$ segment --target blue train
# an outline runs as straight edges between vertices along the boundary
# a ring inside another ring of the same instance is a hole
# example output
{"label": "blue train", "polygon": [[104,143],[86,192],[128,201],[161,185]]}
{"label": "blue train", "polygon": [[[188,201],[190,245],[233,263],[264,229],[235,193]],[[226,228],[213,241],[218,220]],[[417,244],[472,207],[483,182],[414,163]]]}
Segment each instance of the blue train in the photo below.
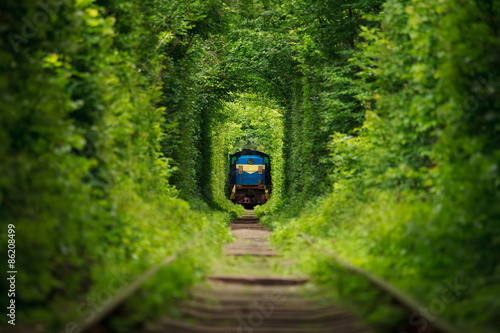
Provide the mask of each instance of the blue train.
{"label": "blue train", "polygon": [[229,160],[230,170],[228,178],[228,185],[229,199],[235,203],[243,205],[247,208],[263,204],[269,199],[272,189],[271,166],[271,160],[269,155],[258,151],[245,149],[241,151],[230,155]]}

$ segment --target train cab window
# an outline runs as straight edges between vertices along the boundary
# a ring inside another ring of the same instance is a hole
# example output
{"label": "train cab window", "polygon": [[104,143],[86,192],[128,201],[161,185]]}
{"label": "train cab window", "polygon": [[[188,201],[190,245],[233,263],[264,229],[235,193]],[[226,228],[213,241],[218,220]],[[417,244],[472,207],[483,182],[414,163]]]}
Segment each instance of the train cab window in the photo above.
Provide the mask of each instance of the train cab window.
{"label": "train cab window", "polygon": [[269,159],[266,157],[264,157],[264,164],[267,166],[269,166]]}
{"label": "train cab window", "polygon": [[231,161],[231,164],[235,164],[237,160],[237,157],[233,157]]}

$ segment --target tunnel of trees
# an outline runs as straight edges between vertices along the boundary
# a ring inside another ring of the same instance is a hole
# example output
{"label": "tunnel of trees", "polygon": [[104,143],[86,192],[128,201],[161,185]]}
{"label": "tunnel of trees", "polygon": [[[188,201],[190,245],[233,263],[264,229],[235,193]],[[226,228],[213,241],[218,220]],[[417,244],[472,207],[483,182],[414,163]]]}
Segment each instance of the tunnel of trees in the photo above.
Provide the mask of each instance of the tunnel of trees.
{"label": "tunnel of trees", "polygon": [[[0,212],[3,258],[7,266],[8,225],[15,226],[18,324],[54,329],[104,303],[110,279],[128,281],[207,228],[199,246],[163,272],[139,296],[129,319],[134,323],[174,303],[192,283],[198,281],[223,243],[229,240],[227,224],[243,210],[227,200],[225,191],[228,153],[247,147],[268,151],[276,162],[275,189],[271,201],[255,210],[275,232],[272,240],[300,257],[302,268],[323,284],[333,284],[331,262],[306,247],[298,235],[301,231],[355,263],[387,279],[429,305],[447,280],[465,287],[457,298],[438,313],[476,332],[493,332],[500,307],[500,266],[497,258],[500,251],[500,1],[494,0],[384,0],[226,0],[129,0],[23,1],[3,0],[0,8]],[[170,297],[149,297],[160,287]],[[2,278],[2,289],[9,290],[8,280]]]}

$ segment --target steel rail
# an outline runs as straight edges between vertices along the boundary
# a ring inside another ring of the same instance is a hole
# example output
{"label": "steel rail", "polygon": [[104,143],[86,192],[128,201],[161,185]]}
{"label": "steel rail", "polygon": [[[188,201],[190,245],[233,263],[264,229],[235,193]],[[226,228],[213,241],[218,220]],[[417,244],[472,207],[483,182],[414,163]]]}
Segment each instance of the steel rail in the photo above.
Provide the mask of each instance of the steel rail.
{"label": "steel rail", "polygon": [[[388,294],[402,306],[411,312],[416,313],[423,319],[427,320],[428,324],[438,330],[438,332],[445,333],[457,333],[461,332],[446,321],[430,315],[425,311],[420,310],[425,307],[402,290],[379,277],[374,274],[352,264],[348,261],[340,257],[325,247],[320,248],[335,260],[335,261],[348,270],[358,275],[365,277],[370,283]],[[301,236],[312,246],[317,246],[309,236],[302,232],[300,232]]]}
{"label": "steel rail", "polygon": [[79,320],[78,326],[81,330],[78,332],[87,332],[99,324],[110,314],[120,306],[146,282],[158,272],[163,267],[173,262],[184,252],[196,242],[209,228],[207,228],[200,232],[195,237],[185,244],[175,253],[171,255],[152,267],[134,280],[128,285],[120,290],[101,311],[99,311],[91,321],[87,322],[83,320]]}

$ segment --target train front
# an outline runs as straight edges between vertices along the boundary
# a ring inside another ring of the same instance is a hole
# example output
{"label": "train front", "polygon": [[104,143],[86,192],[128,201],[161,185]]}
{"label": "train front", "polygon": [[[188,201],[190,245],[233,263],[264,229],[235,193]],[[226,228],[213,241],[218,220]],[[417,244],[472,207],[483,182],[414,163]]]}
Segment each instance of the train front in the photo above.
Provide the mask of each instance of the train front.
{"label": "train front", "polygon": [[263,204],[269,199],[271,188],[270,165],[269,156],[265,154],[255,151],[255,154],[233,154],[231,157],[231,169],[229,182],[230,198],[234,203],[243,205],[246,209],[254,206]]}

